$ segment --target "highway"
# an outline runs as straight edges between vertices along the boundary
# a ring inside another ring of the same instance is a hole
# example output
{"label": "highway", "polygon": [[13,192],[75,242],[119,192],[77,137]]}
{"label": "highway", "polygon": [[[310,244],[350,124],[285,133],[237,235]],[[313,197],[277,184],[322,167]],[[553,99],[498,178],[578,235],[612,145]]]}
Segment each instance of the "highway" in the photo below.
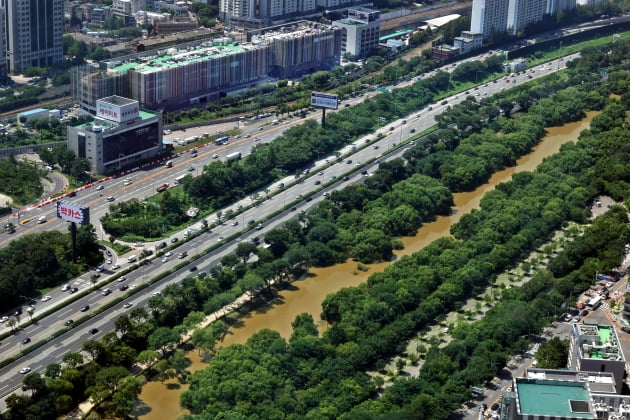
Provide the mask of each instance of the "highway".
{"label": "highway", "polygon": [[[133,287],[146,282],[182,261],[175,256],[184,249],[191,257],[218,243],[219,236],[226,238],[220,247],[138,293],[132,295],[109,309],[43,345],[35,351],[1,369],[0,396],[4,397],[21,386],[23,376],[17,372],[26,366],[41,373],[49,363],[59,363],[65,353],[80,351],[83,344],[88,338],[98,338],[113,330],[116,317],[136,307],[146,307],[153,293],[194,274],[188,270],[191,265],[196,266],[198,271],[206,271],[226,255],[233,252],[238,242],[250,240],[252,236],[264,237],[265,233],[298,214],[315,206],[324,198],[324,193],[343,188],[349,183],[361,182],[363,170],[373,174],[378,164],[372,161],[383,153],[382,159],[390,159],[402,155],[409,146],[401,144],[410,138],[412,129],[419,133],[435,124],[434,117],[447,107],[464,99],[464,93],[445,98],[447,105],[440,105],[442,101],[406,117],[406,124],[401,120],[391,123],[376,132],[357,140],[339,151],[343,159],[337,160],[334,155],[322,157],[308,174],[297,179],[292,175],[276,182],[269,187],[271,197],[255,206],[246,198],[222,210],[224,215],[229,208],[236,212],[239,205],[245,206],[245,210],[234,219],[240,223],[234,227],[229,220],[186,242],[180,240],[173,256],[163,263],[162,256],[152,256],[149,263],[127,274],[127,280],[121,283],[114,281],[108,286],[114,291],[107,297],[96,291],[90,292],[75,302],[68,303],[75,296],[58,289],[50,292],[51,301],[36,303],[35,315],[60,304],[60,309],[3,341],[0,346],[0,358],[5,359],[20,352],[23,338],[31,338],[31,344],[48,338],[52,332],[60,330],[68,319],[78,320],[82,316],[133,291]],[[192,159],[187,152],[173,160],[173,168],[159,167],[132,173],[133,184],[124,187],[124,177],[104,181],[103,198],[95,187],[80,191],[73,200],[91,206],[91,217],[94,224],[107,210],[106,196],[113,195],[118,201],[145,197],[154,194],[156,186],[169,182],[180,174],[187,173],[192,162],[198,167],[211,161],[214,153],[224,155],[236,151],[246,154],[254,143],[253,137],[236,140],[228,146],[200,148],[198,157]],[[503,78],[470,91],[470,95],[482,97],[530,80],[528,76],[540,77],[563,68],[568,57],[561,61],[555,61],[536,69],[535,73],[527,72],[510,78],[509,84]],[[42,225],[34,225],[22,230],[34,232],[43,229],[64,228],[65,222],[55,220],[54,206],[50,205],[40,211],[48,216],[49,222]],[[264,220],[261,231],[245,229],[249,220],[262,221],[270,214],[284,208],[288,209],[269,220]],[[88,273],[72,283],[84,293],[92,286]],[[274,133],[264,130],[258,134],[262,141],[271,141]],[[124,292],[118,290],[119,284],[127,284],[131,288]],[[106,270],[101,277],[106,278],[114,274],[113,270]],[[391,133],[377,141],[377,133]],[[79,310],[87,304],[91,311],[84,313]],[[121,271],[129,264],[119,259]],[[87,333],[93,327],[100,331],[94,335]],[[290,124],[270,127],[285,130]],[[131,308],[123,308],[124,302],[132,302]],[[313,193],[311,202],[303,199]],[[193,227],[200,228],[201,223],[197,222]],[[314,184],[319,179],[323,185]],[[34,212],[33,220],[40,214]],[[211,225],[214,216],[208,218]],[[0,402],[0,411],[5,405]],[[286,186],[280,189],[280,182]],[[0,328],[7,328],[5,323]]]}

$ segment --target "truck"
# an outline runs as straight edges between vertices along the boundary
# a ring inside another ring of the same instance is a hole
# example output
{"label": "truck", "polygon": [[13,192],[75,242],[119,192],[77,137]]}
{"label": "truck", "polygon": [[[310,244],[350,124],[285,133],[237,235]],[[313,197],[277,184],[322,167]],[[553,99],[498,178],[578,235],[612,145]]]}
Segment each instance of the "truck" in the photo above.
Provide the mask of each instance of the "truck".
{"label": "truck", "polygon": [[166,191],[164,190],[168,189],[169,185],[168,183],[165,183],[156,188],[156,190],[158,193],[161,192]]}
{"label": "truck", "polygon": [[214,144],[217,145],[223,145],[228,143],[229,139],[229,137],[227,136],[223,136],[214,140]]}
{"label": "truck", "polygon": [[239,160],[241,157],[241,153],[239,152],[235,152],[226,156],[226,161],[229,162]]}

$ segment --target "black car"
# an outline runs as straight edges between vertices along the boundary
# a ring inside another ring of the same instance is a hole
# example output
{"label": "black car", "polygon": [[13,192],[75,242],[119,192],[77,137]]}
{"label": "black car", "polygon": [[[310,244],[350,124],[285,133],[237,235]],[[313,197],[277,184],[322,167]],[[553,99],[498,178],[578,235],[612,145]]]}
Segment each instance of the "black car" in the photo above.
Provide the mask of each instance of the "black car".
{"label": "black car", "polygon": [[621,330],[626,333],[629,334],[630,334],[630,327],[621,327]]}
{"label": "black car", "polygon": [[90,305],[86,305],[84,306],[79,310],[82,312],[84,312],[88,311],[90,307],[88,306]]}
{"label": "black car", "polygon": [[255,224],[255,220],[251,219],[253,220],[249,220],[247,223],[248,226],[250,226],[254,224]]}
{"label": "black car", "polygon": [[189,271],[192,272],[196,271],[197,269],[197,267],[195,266],[191,266],[190,268],[189,266]]}
{"label": "black car", "polygon": [[176,237],[172,238],[170,241],[171,243],[175,243],[178,242],[178,238]]}
{"label": "black car", "polygon": [[28,338],[24,338],[22,341],[22,344],[26,344],[30,343],[31,339],[27,337]]}
{"label": "black car", "polygon": [[109,258],[110,257],[112,256],[112,252],[110,250],[106,250],[106,254]]}
{"label": "black car", "polygon": [[128,285],[124,284],[122,285],[120,285],[119,288],[120,291],[124,291],[128,289]]}
{"label": "black car", "polygon": [[64,324],[64,326],[68,326],[72,324],[74,321],[71,319],[67,320]]}
{"label": "black car", "polygon": [[441,102],[441,105],[446,105],[448,102],[445,100]]}
{"label": "black car", "polygon": [[69,291],[71,294],[77,292],[78,290],[78,288],[74,287],[69,290]]}
{"label": "black car", "polygon": [[260,238],[257,236],[251,238],[251,242],[255,243],[259,243],[260,242]]}
{"label": "black car", "polygon": [[99,332],[98,328],[93,328],[89,330],[89,333],[93,335]]}
{"label": "black car", "polygon": [[315,185],[320,185],[321,183],[320,179],[319,181],[318,179],[316,182],[315,180]]}
{"label": "black car", "polygon": [[159,249],[162,249],[166,247],[167,245],[167,243],[165,242],[161,242],[158,246]]}

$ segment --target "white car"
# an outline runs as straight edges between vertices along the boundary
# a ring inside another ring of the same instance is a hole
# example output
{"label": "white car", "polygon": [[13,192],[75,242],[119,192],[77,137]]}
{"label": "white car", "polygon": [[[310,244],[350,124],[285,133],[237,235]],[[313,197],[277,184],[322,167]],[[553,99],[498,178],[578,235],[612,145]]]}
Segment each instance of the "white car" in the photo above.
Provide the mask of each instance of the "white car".
{"label": "white car", "polygon": [[132,307],[133,303],[129,302],[126,303],[122,306],[127,309],[131,307]]}
{"label": "white car", "polygon": [[116,264],[114,264],[111,268],[112,270],[116,270],[120,268],[120,265]]}
{"label": "white car", "polygon": [[168,262],[168,258],[166,257],[165,257],[161,259],[162,263],[164,263]]}
{"label": "white car", "polygon": [[137,288],[137,285],[133,284],[130,286],[130,289],[134,289]]}
{"label": "white car", "polygon": [[47,295],[43,297],[42,297],[41,301],[43,302],[47,302],[47,301],[51,300],[51,296]]}
{"label": "white car", "polygon": [[125,186],[128,186],[134,183],[133,182],[131,179],[126,179],[124,183]]}
{"label": "white car", "polygon": [[6,316],[2,316],[4,317],[0,318],[0,323],[3,323],[8,321],[10,319]]}
{"label": "white car", "polygon": [[220,242],[224,240],[224,237],[223,236],[219,236],[217,240],[217,242]]}
{"label": "white car", "polygon": [[172,252],[171,251],[167,251],[164,255],[165,257],[169,257],[172,256]]}
{"label": "white car", "polygon": [[21,369],[20,369],[19,373],[22,374],[26,374],[30,372],[31,370],[31,368],[29,367],[25,367]]}

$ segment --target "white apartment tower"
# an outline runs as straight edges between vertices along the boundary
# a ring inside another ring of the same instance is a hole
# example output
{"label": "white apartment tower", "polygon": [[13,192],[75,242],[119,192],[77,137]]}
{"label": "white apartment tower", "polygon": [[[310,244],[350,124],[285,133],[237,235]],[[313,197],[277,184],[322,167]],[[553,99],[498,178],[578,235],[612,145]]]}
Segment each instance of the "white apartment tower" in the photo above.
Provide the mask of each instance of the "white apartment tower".
{"label": "white apartment tower", "polygon": [[509,33],[516,34],[527,26],[528,24],[541,21],[546,12],[548,0],[510,0],[508,8],[507,27]]}
{"label": "white apartment tower", "polygon": [[64,19],[64,0],[0,0],[0,5],[4,8],[6,17],[4,32],[6,40],[8,66],[11,72],[21,72],[30,67],[48,67],[63,61],[62,34]]}
{"label": "white apartment tower", "polygon": [[484,38],[488,38],[492,34],[505,32],[508,16],[509,0],[473,0],[473,4],[471,16],[471,32],[484,34]]}
{"label": "white apartment tower", "polygon": [[470,32],[483,34],[483,38],[487,40],[491,35],[506,32],[516,34],[529,24],[541,21],[545,15],[552,15],[564,10],[570,10],[579,5],[599,3],[604,0],[473,0],[471,19],[471,28]]}

